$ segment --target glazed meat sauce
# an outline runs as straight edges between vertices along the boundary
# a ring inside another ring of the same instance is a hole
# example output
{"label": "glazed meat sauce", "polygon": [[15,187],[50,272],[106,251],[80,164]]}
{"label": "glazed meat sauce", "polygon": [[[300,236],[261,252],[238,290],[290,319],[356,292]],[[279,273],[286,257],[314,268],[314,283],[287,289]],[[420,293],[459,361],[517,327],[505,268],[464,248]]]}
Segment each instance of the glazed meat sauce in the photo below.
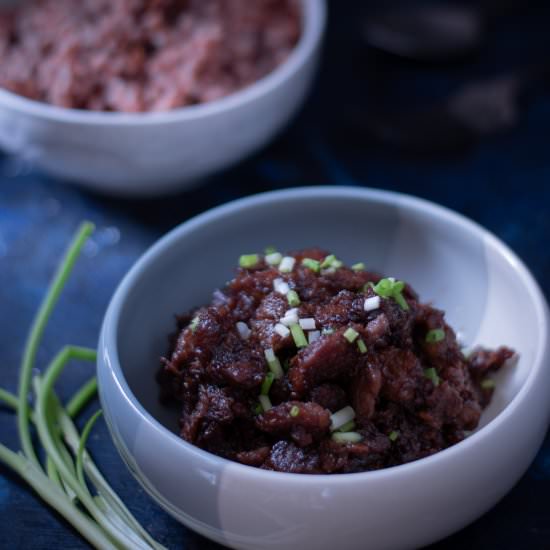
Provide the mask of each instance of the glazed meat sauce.
{"label": "glazed meat sauce", "polygon": [[490,402],[495,382],[487,375],[498,369],[515,353],[504,346],[494,351],[476,349],[466,359],[451,328],[446,324],[443,312],[421,302],[409,285],[364,270],[362,263],[346,268],[337,258],[317,249],[308,249],[283,258],[277,253],[242,256],[236,277],[222,290],[214,292],[212,303],[177,318],[178,332],[172,338],[169,358],[164,359],[158,376],[162,399],[181,407],[181,436],[189,442],[218,455],[264,469],[300,473],[333,473],[358,472],[393,466],[428,456],[461,441],[467,431],[476,429],[482,409]]}
{"label": "glazed meat sauce", "polygon": [[298,41],[301,24],[296,0],[28,0],[10,11],[0,10],[0,86],[21,95],[63,107],[107,111],[162,111],[191,104],[206,102],[225,96],[260,79],[284,61]]}

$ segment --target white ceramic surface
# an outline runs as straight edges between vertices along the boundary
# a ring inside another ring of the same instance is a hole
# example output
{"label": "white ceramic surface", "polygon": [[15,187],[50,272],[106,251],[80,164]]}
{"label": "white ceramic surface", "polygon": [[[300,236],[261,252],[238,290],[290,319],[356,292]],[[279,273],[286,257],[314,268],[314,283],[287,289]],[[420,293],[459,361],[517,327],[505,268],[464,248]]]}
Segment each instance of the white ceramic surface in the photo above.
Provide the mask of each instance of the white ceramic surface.
{"label": "white ceramic surface", "polygon": [[158,113],[132,114],[110,113],[65,109],[30,100],[0,89],[0,147],[11,153],[21,154],[52,175],[108,193],[124,195],[152,195],[178,190],[196,184],[199,180],[240,160],[265,144],[290,120],[304,100],[316,69],[326,17],[325,0],[302,0],[304,25],[300,41],[285,63],[264,78],[249,87],[214,102]]}
{"label": "white ceramic surface", "polygon": [[[230,203],[190,220],[164,237],[137,262],[118,288],[105,317],[99,347],[98,373],[101,401],[115,444],[137,479],[164,508],[190,528],[230,547],[259,550],[278,549],[406,549],[428,544],[454,532],[483,514],[511,489],[530,464],[544,436],[550,416],[550,382],[548,310],[544,297],[527,269],[506,246],[478,225],[442,207],[408,196],[359,188],[315,187],[268,193]],[[334,251],[347,262],[364,261],[368,266],[410,282],[424,299],[447,311],[449,322],[461,332],[467,344],[508,345],[519,351],[519,363],[500,372],[493,402],[483,415],[481,427],[465,441],[428,458],[382,471],[327,476],[288,474],[265,471],[234,463],[200,450],[176,437],[177,418],[159,405],[154,377],[160,355],[166,352],[166,335],[173,330],[173,314],[210,301],[212,290],[230,279],[239,254],[262,250],[269,243],[283,250],[318,245]]]}

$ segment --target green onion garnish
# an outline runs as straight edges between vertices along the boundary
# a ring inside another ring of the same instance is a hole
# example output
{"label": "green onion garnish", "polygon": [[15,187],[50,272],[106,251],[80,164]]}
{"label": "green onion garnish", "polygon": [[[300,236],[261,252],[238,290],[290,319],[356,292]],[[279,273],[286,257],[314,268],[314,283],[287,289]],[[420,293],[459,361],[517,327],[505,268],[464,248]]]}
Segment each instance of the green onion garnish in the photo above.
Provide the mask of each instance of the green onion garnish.
{"label": "green onion garnish", "polygon": [[199,322],[199,317],[197,316],[195,316],[191,321],[189,325],[190,330],[193,332],[195,332],[198,326]]}
{"label": "green onion garnish", "polygon": [[432,367],[433,368],[428,368],[424,370],[424,374],[426,378],[430,379],[434,385],[434,386],[438,386],[440,382],[440,378],[437,373],[436,369]]}
{"label": "green onion garnish", "polygon": [[291,417],[297,417],[300,413],[300,409],[298,406],[294,405],[295,406],[292,406],[289,413]]}
{"label": "green onion garnish", "polygon": [[296,307],[300,305],[300,299],[296,291],[292,290],[290,290],[287,294],[287,298],[288,304],[292,307]]}
{"label": "green onion garnish", "polygon": [[352,420],[350,420],[339,428],[338,431],[341,432],[347,432],[352,431],[355,427],[355,422]]}
{"label": "green onion garnish", "polygon": [[265,377],[262,383],[261,390],[261,395],[268,395],[272,384],[275,378],[273,373],[272,372],[268,372]]}
{"label": "green onion garnish", "polygon": [[399,436],[399,432],[397,431],[392,431],[388,436],[388,438],[391,440],[389,441],[395,442]]}
{"label": "green onion garnish", "polygon": [[252,412],[254,415],[258,415],[262,413],[263,412],[263,408],[261,404],[259,402],[252,407]]}
{"label": "green onion garnish", "polygon": [[359,262],[357,263],[352,265],[351,268],[352,270],[356,272],[363,271],[365,270],[365,265],[363,262]]}
{"label": "green onion garnish", "polygon": [[267,255],[273,254],[277,252],[277,249],[273,246],[267,246],[264,250],[264,254]]}
{"label": "green onion garnish", "polygon": [[361,442],[363,438],[360,433],[355,432],[336,432],[332,434],[332,440],[339,443],[356,443]]}
{"label": "green onion garnish", "polygon": [[302,265],[303,265],[316,273],[318,273],[320,269],[320,262],[316,260],[309,258],[304,258],[302,261]]}
{"label": "green onion garnish", "polygon": [[359,334],[358,332],[351,327],[349,327],[344,333],[343,335],[346,340],[350,343],[352,343],[358,338]]}
{"label": "green onion garnish", "polygon": [[437,329],[433,329],[428,331],[424,340],[428,343],[435,343],[444,340],[445,336],[445,332],[443,329],[439,328]]}
{"label": "green onion garnish", "polygon": [[296,347],[300,348],[307,347],[308,343],[303,330],[299,324],[294,324],[290,326],[291,333],[295,343]]}
{"label": "green onion garnish", "polygon": [[393,298],[403,310],[408,310],[409,306],[402,295],[405,284],[403,281],[397,281],[392,278],[383,278],[376,285],[372,286],[373,290],[380,296],[387,298]]}
{"label": "green onion garnish", "polygon": [[359,339],[357,342],[357,346],[361,354],[363,354],[367,353],[367,347],[365,343],[362,339]]}
{"label": "green onion garnish", "polygon": [[265,412],[269,411],[272,407],[272,405],[270,399],[267,395],[260,395],[258,399],[263,410]]}
{"label": "green onion garnish", "polygon": [[275,378],[278,379],[283,378],[284,374],[281,364],[279,360],[276,356],[272,348],[270,348],[263,351],[268,364],[270,370]]}
{"label": "green onion garnish", "polygon": [[484,379],[480,384],[481,388],[486,390],[493,389],[496,387],[496,383],[495,380],[487,378],[488,379]]}
{"label": "green onion garnish", "polygon": [[274,252],[265,256],[265,260],[268,265],[276,266],[279,265],[282,260],[282,256],[283,255],[278,252]]}
{"label": "green onion garnish", "polygon": [[287,256],[283,257],[279,265],[279,271],[282,273],[289,273],[293,270],[296,260],[294,257],[290,256]]}
{"label": "green onion garnish", "polygon": [[239,266],[242,268],[251,268],[257,265],[260,259],[258,254],[248,254],[246,255],[241,255],[239,259]]}
{"label": "green onion garnish", "polygon": [[328,256],[324,258],[324,259],[320,265],[321,268],[327,268],[332,266],[332,262],[337,260],[335,255],[332,255],[332,254]]}

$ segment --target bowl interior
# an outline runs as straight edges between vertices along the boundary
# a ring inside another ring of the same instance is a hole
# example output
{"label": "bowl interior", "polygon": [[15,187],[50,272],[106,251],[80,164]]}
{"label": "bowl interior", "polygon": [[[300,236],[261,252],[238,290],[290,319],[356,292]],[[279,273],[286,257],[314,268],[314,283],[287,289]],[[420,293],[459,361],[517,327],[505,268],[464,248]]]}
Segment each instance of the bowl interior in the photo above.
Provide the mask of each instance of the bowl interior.
{"label": "bowl interior", "polygon": [[174,331],[174,315],[210,301],[212,292],[231,278],[239,255],[263,250],[269,244],[286,251],[317,245],[333,252],[348,263],[363,261],[370,268],[409,282],[423,299],[446,311],[448,321],[454,327],[465,346],[481,344],[487,346],[507,345],[519,352],[519,362],[499,372],[494,399],[483,415],[480,427],[488,423],[512,401],[529,374],[542,338],[537,321],[535,297],[522,265],[503,245],[481,228],[459,216],[427,202],[397,194],[357,189],[329,188],[311,188],[262,195],[226,205],[202,215],[174,230],[144,256],[123,283],[116,337],[120,366],[129,387],[146,411],[172,431],[177,431],[177,414],[159,405],[155,374],[159,366],[159,357],[167,352],[167,335]]}

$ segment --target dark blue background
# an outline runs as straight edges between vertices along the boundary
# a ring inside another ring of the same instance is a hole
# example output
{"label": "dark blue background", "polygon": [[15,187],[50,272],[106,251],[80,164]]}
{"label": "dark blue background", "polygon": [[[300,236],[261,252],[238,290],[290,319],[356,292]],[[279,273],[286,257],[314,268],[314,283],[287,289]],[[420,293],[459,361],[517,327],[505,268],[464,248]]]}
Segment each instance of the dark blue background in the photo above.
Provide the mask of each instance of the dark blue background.
{"label": "dark blue background", "polygon": [[[550,58],[550,8],[532,8],[529,12],[512,14],[495,22],[479,55],[443,68],[392,61],[367,51],[359,38],[359,15],[368,3],[333,2],[322,70],[310,100],[299,117],[273,144],[237,167],[212,178],[201,188],[166,199],[127,201],[93,195],[45,177],[20,160],[0,156],[0,358],[1,386],[16,390],[17,371],[26,332],[59,257],[80,219],[91,219],[99,228],[86,248],[48,328],[37,362],[42,366],[64,343],[95,346],[104,310],[117,283],[140,254],[164,232],[205,209],[247,194],[298,185],[347,184],[384,188],[415,194],[451,207],[481,223],[510,245],[529,266],[548,297],[547,282],[550,278],[550,97],[543,88],[532,100],[514,131],[487,138],[467,152],[448,156],[415,156],[391,150],[357,132],[348,132],[342,121],[357,109],[366,118],[383,96],[386,108],[407,109],[428,104],[470,79],[493,75]],[[548,437],[532,466],[512,492],[487,515],[463,531],[433,547],[439,549],[550,548],[550,441]],[[0,466],[0,548],[80,548],[87,547],[67,525],[6,469]],[[170,548],[205,549],[218,547],[185,529],[160,510],[132,479],[118,457],[103,423],[97,425],[89,446],[113,486],[154,536]],[[57,387],[61,396],[67,396],[94,371],[91,365],[73,364]],[[0,412],[0,440],[16,448],[15,423],[9,413]]]}

